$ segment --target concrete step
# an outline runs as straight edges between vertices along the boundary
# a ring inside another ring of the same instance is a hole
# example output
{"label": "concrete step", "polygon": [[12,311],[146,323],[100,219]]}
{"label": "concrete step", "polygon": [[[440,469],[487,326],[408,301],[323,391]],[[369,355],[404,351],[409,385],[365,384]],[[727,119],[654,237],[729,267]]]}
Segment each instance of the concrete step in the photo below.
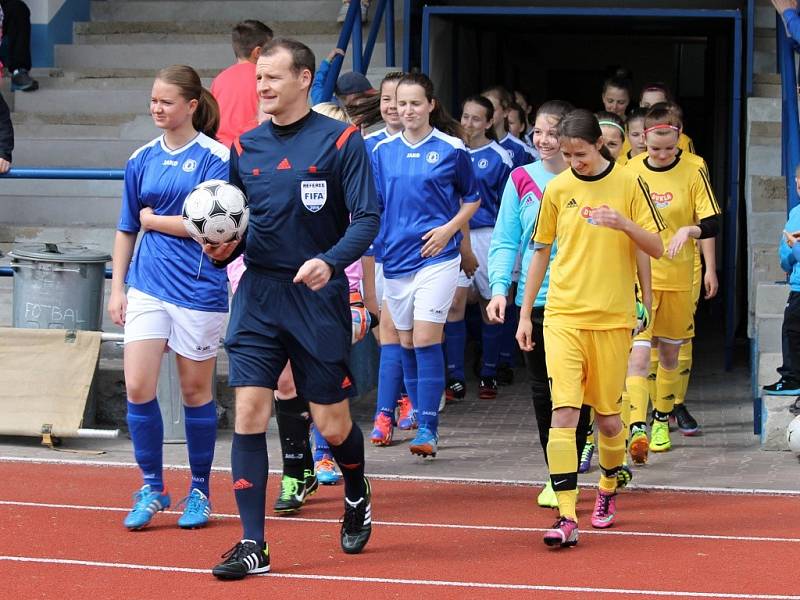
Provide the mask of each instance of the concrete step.
{"label": "concrete step", "polygon": [[784,309],[790,292],[789,284],[784,283],[759,283],[757,287],[756,296],[756,313],[759,317],[774,316],[783,316]]}
{"label": "concrete step", "polygon": [[795,397],[779,396],[769,396],[763,395],[762,400],[761,449],[771,451],[785,451],[789,450],[786,435],[786,429],[795,416],[789,409],[795,401]]}
{"label": "concrete step", "polygon": [[[119,65],[129,64],[132,56],[136,57],[137,68],[148,68],[156,70],[170,64],[202,65],[203,69],[214,69],[218,71],[233,63],[230,43],[188,44],[158,43],[140,44],[105,44],[59,45],[55,46],[55,63],[62,68],[114,68]],[[320,61],[331,49],[331,43],[312,43],[308,45]],[[376,43],[372,58],[375,64],[385,64],[385,44]],[[348,70],[352,68],[352,53],[348,53],[343,64],[343,69]]]}
{"label": "concrete step", "polygon": [[758,342],[757,349],[759,353],[774,353],[781,352],[782,345],[781,342],[781,331],[783,320],[783,314],[770,316],[756,317],[756,331]]}
{"label": "concrete step", "polygon": [[19,139],[77,139],[86,138],[96,140],[117,140],[124,139],[134,141],[145,139],[151,139],[160,135],[161,131],[155,127],[149,115],[136,116],[124,114],[121,122],[112,122],[104,124],[84,123],[90,115],[77,115],[70,113],[61,115],[57,114],[49,115],[47,121],[40,118],[40,114],[14,113],[14,120],[15,135]]}
{"label": "concrete step", "polygon": [[767,176],[755,175],[750,177],[747,183],[748,203],[748,210],[755,212],[786,212],[786,181],[784,177],[780,176]]}
{"label": "concrete step", "polygon": [[41,89],[35,93],[25,94],[17,98],[15,102],[15,112],[30,113],[45,113],[90,114],[147,113],[149,104],[150,95],[148,87],[146,90],[138,89],[123,90],[107,89],[100,93],[96,90],[90,89]]}
{"label": "concrete step", "polygon": [[749,144],[770,146],[773,145],[780,145],[781,141],[781,123],[774,121],[752,121],[748,123],[747,139]]}
{"label": "concrete step", "polygon": [[758,283],[771,283],[782,282],[786,281],[786,275],[780,266],[777,249],[777,241],[773,244],[759,244],[753,242],[754,238],[750,236],[748,244],[747,266],[748,278],[748,336],[752,338],[755,334],[756,291]]}
{"label": "concrete step", "polygon": [[776,25],[776,20],[777,14],[773,6],[768,4],[764,4],[755,6],[755,25],[757,29],[772,29],[774,32]]}
{"label": "concrete step", "polygon": [[98,167],[123,168],[133,151],[150,140],[147,139],[135,140],[93,140],[89,139],[67,140],[30,139],[17,139],[14,154],[14,165],[19,167],[28,166],[73,167]]}
{"label": "concrete step", "polygon": [[770,51],[754,50],[753,59],[753,69],[755,73],[768,72],[775,72],[777,65],[775,50]]}
{"label": "concrete step", "polygon": [[753,212],[748,215],[747,229],[749,238],[759,244],[777,248],[778,243],[786,221],[786,215],[785,211],[776,211],[774,212]]}
{"label": "concrete step", "polygon": [[[93,21],[76,23],[73,29],[75,43],[81,43],[93,36],[107,36],[119,34],[175,35],[196,34],[221,34],[230,37],[231,31],[236,24],[237,20],[226,20],[214,19],[205,21]],[[332,19],[322,20],[268,21],[269,26],[277,36],[333,35],[337,37],[342,26]],[[402,25],[402,20],[395,22],[395,28]]]}
{"label": "concrete step", "polygon": [[778,379],[777,370],[782,364],[782,352],[764,352],[759,354],[756,381],[756,386],[757,394],[760,395],[761,388],[774,382]]}
{"label": "concrete step", "polygon": [[764,98],[752,97],[747,100],[747,117],[749,122],[781,122],[781,103],[780,99],[770,98]]}
{"label": "concrete step", "polygon": [[747,171],[749,176],[758,175],[775,176],[780,175],[781,161],[781,150],[780,145],[757,145],[748,145],[746,154],[747,166]]}
{"label": "concrete step", "polygon": [[244,19],[259,18],[266,21],[269,17],[282,21],[304,21],[312,14],[316,20],[326,20],[335,21],[340,7],[339,3],[326,0],[226,0],[223,11],[219,2],[207,0],[134,0],[130,1],[92,1],[91,6],[91,21],[151,21],[174,22],[199,21],[218,21],[224,15],[225,22],[236,22]]}

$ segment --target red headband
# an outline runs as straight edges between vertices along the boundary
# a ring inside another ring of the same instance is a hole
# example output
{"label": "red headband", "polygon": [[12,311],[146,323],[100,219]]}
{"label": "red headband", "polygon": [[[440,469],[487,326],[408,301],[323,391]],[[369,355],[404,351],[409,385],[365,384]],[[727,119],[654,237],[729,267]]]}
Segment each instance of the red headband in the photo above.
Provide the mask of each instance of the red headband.
{"label": "red headband", "polygon": [[662,129],[668,129],[679,132],[680,128],[676,126],[664,123],[661,123],[644,129],[644,135],[652,131]]}

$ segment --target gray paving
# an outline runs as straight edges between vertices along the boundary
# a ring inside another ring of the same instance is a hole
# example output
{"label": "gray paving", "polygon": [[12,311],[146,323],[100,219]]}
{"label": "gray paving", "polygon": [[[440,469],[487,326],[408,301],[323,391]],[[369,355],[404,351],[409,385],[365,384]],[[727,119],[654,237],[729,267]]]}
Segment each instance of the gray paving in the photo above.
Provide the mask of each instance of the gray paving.
{"label": "gray paving", "polygon": [[[800,461],[790,452],[760,451],[758,438],[753,433],[753,416],[749,374],[743,359],[731,373],[723,371],[721,350],[713,345],[699,347],[687,404],[702,426],[703,435],[687,438],[673,432],[673,451],[653,456],[649,464],[635,469],[634,484],[651,486],[800,491]],[[441,417],[440,453],[435,460],[421,460],[409,454],[410,432],[396,431],[395,444],[387,448],[367,447],[368,473],[398,476],[540,482],[547,476],[524,371],[517,369],[515,385],[501,389],[501,395],[494,401],[478,400],[476,382],[470,381],[467,399],[447,406]],[[105,454],[94,456],[58,452],[42,447],[36,438],[0,438],[0,456],[39,459],[134,462],[130,441],[124,436],[116,440],[64,440],[63,450],[104,450]],[[353,413],[367,436],[370,430],[374,403],[366,399],[353,404]],[[222,469],[229,467],[231,431],[222,431],[219,438],[215,464]],[[182,465],[186,463],[185,447],[179,444],[165,446],[165,463]],[[279,466],[278,441],[272,422],[269,435],[270,463],[273,468]],[[599,473],[595,462],[592,472],[581,476],[582,483],[595,483]]]}

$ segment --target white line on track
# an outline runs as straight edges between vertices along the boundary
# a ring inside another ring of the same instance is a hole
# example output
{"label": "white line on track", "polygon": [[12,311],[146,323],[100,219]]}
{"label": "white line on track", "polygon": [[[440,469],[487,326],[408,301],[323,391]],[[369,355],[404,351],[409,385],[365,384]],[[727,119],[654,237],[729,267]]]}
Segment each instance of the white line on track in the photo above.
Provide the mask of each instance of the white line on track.
{"label": "white line on track", "polygon": [[[376,583],[406,585],[463,588],[498,589],[527,591],[567,592],[585,594],[600,594],[635,595],[644,597],[663,596],[671,596],[697,598],[721,598],[751,600],[800,600],[800,596],[763,594],[721,593],[686,591],[646,590],[535,585],[506,583],[494,583],[459,581],[340,576],[332,575],[309,574],[270,573],[264,577],[275,578],[346,582],[355,583]],[[0,555],[0,561],[26,563],[55,564],[90,567],[195,574],[210,576],[210,570],[185,567],[116,563],[63,559],[58,559]]]}
{"label": "white line on track", "polygon": [[[800,490],[788,490],[760,488],[736,488],[688,486],[647,485],[631,484],[627,490],[685,492],[742,495],[800,496]],[[501,479],[406,475],[367,473],[369,477],[376,480],[475,484],[518,485],[540,486],[545,484],[544,480]],[[101,467],[139,468],[132,462],[52,458],[6,457],[0,456],[0,463],[55,464]],[[187,464],[165,464],[163,469],[186,471],[190,470]],[[230,467],[212,467],[213,472],[230,474]],[[596,484],[579,484],[581,488],[596,489]],[[270,469],[270,474],[277,475],[283,472],[277,469]]]}
{"label": "white line on track", "polygon": [[[676,539],[696,539],[726,541],[759,542],[800,543],[800,538],[743,536],[648,532],[616,530],[582,530],[581,535],[665,538]],[[496,531],[516,533],[542,533],[548,530],[541,528],[463,524],[405,522],[373,520],[374,524],[383,526],[486,531]],[[130,508],[81,505],[0,500],[0,506],[9,506],[106,512],[128,512]],[[338,519],[315,518],[282,516],[266,516],[267,521],[291,521],[307,523],[339,523]],[[213,518],[220,519],[239,519],[237,514],[214,513]],[[181,512],[166,510],[165,514],[181,515]]]}

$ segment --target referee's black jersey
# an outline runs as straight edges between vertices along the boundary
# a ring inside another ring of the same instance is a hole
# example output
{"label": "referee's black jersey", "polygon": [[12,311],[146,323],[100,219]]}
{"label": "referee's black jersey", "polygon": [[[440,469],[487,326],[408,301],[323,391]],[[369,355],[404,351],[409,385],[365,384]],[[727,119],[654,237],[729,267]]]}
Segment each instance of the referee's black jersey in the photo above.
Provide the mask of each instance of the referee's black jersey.
{"label": "referee's black jersey", "polygon": [[230,181],[245,191],[250,207],[250,220],[244,241],[246,265],[283,279],[291,279],[305,261],[317,256],[333,267],[335,276],[342,276],[344,268],[360,258],[378,233],[380,220],[370,161],[357,128],[313,112],[302,119],[296,132],[289,134],[268,122],[244,134],[234,142],[230,159]]}

